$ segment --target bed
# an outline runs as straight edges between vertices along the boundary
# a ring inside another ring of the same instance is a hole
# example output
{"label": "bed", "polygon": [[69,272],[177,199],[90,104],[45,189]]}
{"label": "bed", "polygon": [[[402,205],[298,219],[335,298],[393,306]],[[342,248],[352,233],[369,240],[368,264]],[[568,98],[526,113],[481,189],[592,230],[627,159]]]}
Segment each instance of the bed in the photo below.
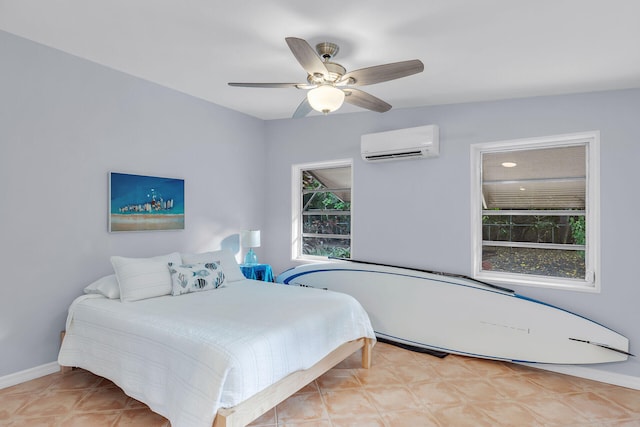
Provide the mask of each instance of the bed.
{"label": "bed", "polygon": [[216,272],[225,278],[208,291],[147,296],[167,290],[130,289],[123,285],[131,276],[146,283],[161,282],[159,274],[141,274],[143,270],[167,265],[165,258],[148,262],[145,267],[135,266],[133,273],[112,260],[117,276],[101,279],[70,305],[64,338],[58,360],[61,366],[83,368],[113,381],[128,395],[145,403],[154,411],[169,419],[173,427],[194,426],[236,427],[244,426],[353,353],[362,348],[363,367],[369,367],[375,336],[366,313],[360,304],[350,296],[329,291],[246,280],[230,254],[211,252],[194,256],[171,254],[175,263],[192,265],[194,260],[211,261],[212,255],[217,261]]}

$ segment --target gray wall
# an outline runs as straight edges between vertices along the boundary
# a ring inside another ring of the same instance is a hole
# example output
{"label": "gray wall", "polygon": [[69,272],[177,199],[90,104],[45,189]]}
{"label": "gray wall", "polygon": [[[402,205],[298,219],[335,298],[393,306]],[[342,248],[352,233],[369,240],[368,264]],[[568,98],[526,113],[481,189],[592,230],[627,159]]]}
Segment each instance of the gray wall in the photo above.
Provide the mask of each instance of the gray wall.
{"label": "gray wall", "polygon": [[[112,271],[108,256],[115,255],[141,257],[177,251],[199,251],[219,248],[223,244],[233,244],[239,230],[262,226],[264,199],[265,163],[264,122],[158,86],[34,43],[0,32],[0,233],[3,270],[0,286],[0,376],[55,361],[68,306],[89,282]],[[185,180],[186,214],[184,231],[147,232],[111,234],[107,232],[108,171],[181,178]]]}
{"label": "gray wall", "polygon": [[[554,304],[589,317],[618,331],[630,339],[633,352],[640,353],[640,322],[638,274],[635,268],[639,256],[640,227],[634,225],[640,205],[635,186],[640,182],[640,128],[637,121],[640,108],[640,89],[575,95],[394,110],[384,114],[366,113],[310,117],[303,120],[284,120],[268,122],[266,131],[269,148],[269,187],[270,201],[266,218],[265,249],[276,273],[296,264],[290,260],[291,164],[342,158],[354,158],[352,255],[356,259],[420,268],[467,274],[471,272],[470,221],[470,144],[476,143],[595,130],[601,130],[601,175],[602,293],[593,294],[527,287],[514,287],[519,293]],[[441,154],[439,158],[371,164],[361,161],[359,149],[361,134],[436,123],[440,128]],[[627,363],[599,365],[599,369],[640,377],[640,362],[632,357]]]}
{"label": "gray wall", "polygon": [[[109,255],[148,256],[175,251],[199,251],[237,244],[236,233],[243,228],[263,229],[259,259],[272,264],[276,273],[294,265],[290,258],[290,177],[292,164],[350,157],[354,159],[353,254],[358,259],[469,274],[471,261],[469,205],[470,193],[469,145],[473,143],[593,130],[601,130],[602,293],[592,294],[519,287],[517,291],[593,318],[631,338],[633,352],[638,353],[640,315],[636,307],[640,294],[635,268],[640,228],[632,226],[640,205],[634,187],[639,180],[640,134],[636,116],[640,108],[640,90],[635,90],[396,110],[384,114],[364,113],[264,122],[181,94],[4,33],[0,32],[0,239],[4,270],[0,287],[0,376],[54,361],[68,306],[87,283],[111,271]],[[185,178],[187,211],[185,231],[111,234],[107,233],[107,171]],[[437,123],[441,132],[441,157],[434,159],[366,165],[359,157],[360,134]],[[599,369],[640,377],[640,363],[633,359],[627,363],[606,365]]]}

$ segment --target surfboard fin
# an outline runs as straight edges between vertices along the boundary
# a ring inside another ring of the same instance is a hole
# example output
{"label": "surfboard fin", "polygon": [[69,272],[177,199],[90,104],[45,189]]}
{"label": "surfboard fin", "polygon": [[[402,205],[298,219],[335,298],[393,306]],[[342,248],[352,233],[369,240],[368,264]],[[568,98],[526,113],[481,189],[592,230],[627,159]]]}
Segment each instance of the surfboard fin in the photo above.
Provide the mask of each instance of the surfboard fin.
{"label": "surfboard fin", "polygon": [[630,356],[635,357],[635,355],[629,352],[619,349],[610,346],[606,344],[594,342],[592,341],[574,338],[569,337],[569,339],[574,341],[581,342],[597,346],[616,352]]}
{"label": "surfboard fin", "polygon": [[379,335],[375,335],[378,342],[386,343],[392,345],[411,351],[421,353],[428,354],[434,356],[438,358],[443,358],[450,354],[443,351],[434,350],[402,343],[381,337]]}

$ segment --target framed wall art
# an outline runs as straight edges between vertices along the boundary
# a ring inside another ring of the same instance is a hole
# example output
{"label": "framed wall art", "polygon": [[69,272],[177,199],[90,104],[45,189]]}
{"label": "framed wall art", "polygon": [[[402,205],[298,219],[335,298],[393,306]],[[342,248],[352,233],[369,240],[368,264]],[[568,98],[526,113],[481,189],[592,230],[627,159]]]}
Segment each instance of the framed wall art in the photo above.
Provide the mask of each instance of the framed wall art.
{"label": "framed wall art", "polygon": [[109,177],[109,232],[132,231],[167,230],[184,230],[184,180],[182,179],[147,176],[110,172]]}

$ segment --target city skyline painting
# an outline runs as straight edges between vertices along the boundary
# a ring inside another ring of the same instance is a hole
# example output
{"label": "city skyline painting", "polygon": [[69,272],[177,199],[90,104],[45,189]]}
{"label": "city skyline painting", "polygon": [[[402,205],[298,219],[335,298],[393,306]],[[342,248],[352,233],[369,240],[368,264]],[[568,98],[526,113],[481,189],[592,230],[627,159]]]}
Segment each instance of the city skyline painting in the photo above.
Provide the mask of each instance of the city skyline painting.
{"label": "city skyline painting", "polygon": [[128,231],[175,230],[184,229],[184,179],[179,179],[109,172],[109,232]]}

